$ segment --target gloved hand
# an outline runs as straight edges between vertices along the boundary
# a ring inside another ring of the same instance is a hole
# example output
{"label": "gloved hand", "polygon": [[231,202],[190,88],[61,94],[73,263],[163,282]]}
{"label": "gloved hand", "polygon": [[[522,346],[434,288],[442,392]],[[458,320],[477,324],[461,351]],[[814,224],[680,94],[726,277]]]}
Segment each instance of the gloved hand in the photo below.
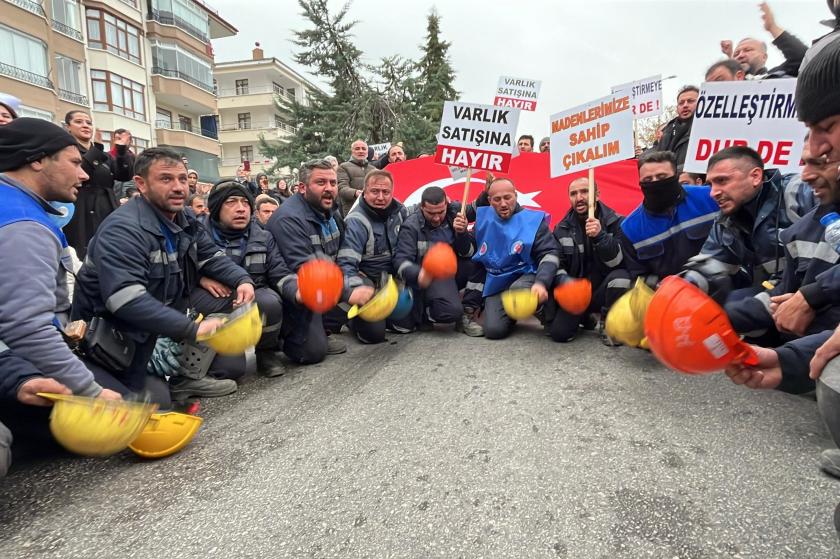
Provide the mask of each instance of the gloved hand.
{"label": "gloved hand", "polygon": [[170,338],[164,337],[158,337],[153,353],[147,365],[147,369],[150,374],[154,374],[162,378],[169,376],[174,376],[180,368],[180,363],[178,358],[182,353],[181,345]]}

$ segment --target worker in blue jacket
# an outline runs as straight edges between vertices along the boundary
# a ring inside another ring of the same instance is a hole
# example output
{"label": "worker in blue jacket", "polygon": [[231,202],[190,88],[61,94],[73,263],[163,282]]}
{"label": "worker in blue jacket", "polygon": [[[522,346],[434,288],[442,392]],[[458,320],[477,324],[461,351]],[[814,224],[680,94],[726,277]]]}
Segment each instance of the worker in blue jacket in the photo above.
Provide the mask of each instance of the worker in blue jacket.
{"label": "worker in blue jacket", "polygon": [[477,251],[473,259],[482,265],[486,271],[483,292],[485,298],[484,333],[487,339],[501,339],[508,335],[516,322],[505,313],[501,298],[502,292],[508,289],[530,289],[541,305],[546,302],[560,265],[559,247],[548,226],[546,215],[542,212],[522,208],[517,202],[517,195],[513,181],[509,177],[492,180],[487,191],[490,207],[477,207],[475,230]]}
{"label": "worker in blue jacket", "polygon": [[[141,196],[131,200],[106,218],[90,244],[87,257],[78,275],[73,304],[73,318],[90,321],[97,317],[135,345],[134,354],[125,370],[112,371],[128,390],[141,390],[145,383],[147,365],[159,336],[192,342],[202,335],[211,333],[222,324],[220,319],[206,319],[198,323],[187,313],[190,307],[189,294],[198,282],[199,275],[206,275],[235,289],[235,306],[243,305],[254,301],[253,281],[247,272],[232,262],[213,242],[191,212],[183,211],[188,194],[187,170],[179,154],[167,148],[149,148],[137,157],[135,181]],[[223,365],[203,378],[174,377],[169,384],[173,399],[182,400],[192,396],[217,396],[232,390]]]}
{"label": "worker in blue jacket", "polygon": [[632,281],[641,276],[653,288],[665,277],[680,272],[687,261],[699,253],[719,212],[718,206],[710,195],[710,188],[703,186],[684,186],[679,183],[675,155],[666,151],[654,151],[643,154],[638,161],[639,173],[643,202],[621,222],[622,238],[622,254]]}
{"label": "worker in blue jacket", "polygon": [[732,146],[719,151],[708,160],[707,179],[711,185],[711,195],[720,208],[720,214],[713,223],[709,235],[700,252],[686,263],[685,278],[694,283],[721,303],[752,296],[763,290],[761,286],[764,281],[778,281],[785,263],[783,245],[779,234],[815,206],[813,191],[798,175],[781,175],[776,169],[766,170],[759,154],[748,146]]}
{"label": "worker in blue jacket", "polygon": [[[407,214],[405,207],[393,197],[393,177],[387,170],[373,170],[366,175],[363,190],[356,203],[345,217],[345,232],[338,255],[337,262],[345,276],[345,292],[343,297],[349,304],[362,306],[370,300],[377,289],[382,288],[387,277],[394,274],[393,263],[400,227]],[[409,331],[404,320],[394,324],[390,319],[369,323],[359,316],[349,322],[351,330],[362,343],[373,344],[385,341],[386,327],[401,333]]]}
{"label": "worker in blue jacket", "polygon": [[[299,181],[299,192],[290,196],[278,210],[274,212],[266,225],[267,230],[272,234],[284,260],[293,273],[297,273],[300,267],[309,260],[318,258],[333,260],[337,257],[342,237],[343,223],[338,210],[337,180],[336,173],[329,161],[321,159],[306,162],[300,167]],[[337,308],[323,315],[314,313],[297,302],[284,305],[284,317],[281,335],[283,339],[283,351],[293,361],[303,364],[320,363],[327,355],[346,352],[346,345],[337,335],[346,319],[346,311]]]}

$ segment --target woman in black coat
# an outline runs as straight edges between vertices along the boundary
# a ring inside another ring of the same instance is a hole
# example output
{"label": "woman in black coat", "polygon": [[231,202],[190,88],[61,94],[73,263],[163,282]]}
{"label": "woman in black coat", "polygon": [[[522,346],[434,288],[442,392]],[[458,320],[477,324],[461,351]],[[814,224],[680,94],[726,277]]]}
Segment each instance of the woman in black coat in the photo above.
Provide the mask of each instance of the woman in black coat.
{"label": "woman in black coat", "polygon": [[63,229],[68,242],[76,251],[80,260],[84,260],[87,246],[102,221],[119,206],[114,189],[114,181],[127,181],[133,178],[134,157],[125,143],[125,138],[113,138],[117,157],[112,157],[104,148],[98,130],[95,135],[91,117],[86,111],[76,110],[68,113],[65,117],[65,125],[68,131],[78,142],[83,161],[82,168],[89,177],[81,186],[75,205],[75,212],[72,219]]}

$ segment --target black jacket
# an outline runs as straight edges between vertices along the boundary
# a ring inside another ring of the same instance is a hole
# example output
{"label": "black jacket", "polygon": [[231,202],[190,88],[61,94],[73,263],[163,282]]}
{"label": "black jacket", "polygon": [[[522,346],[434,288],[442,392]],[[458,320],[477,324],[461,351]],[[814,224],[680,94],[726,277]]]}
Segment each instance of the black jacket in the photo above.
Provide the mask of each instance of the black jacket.
{"label": "black jacket", "polygon": [[63,229],[69,245],[75,249],[79,258],[84,261],[88,244],[105,218],[119,206],[114,189],[114,181],[130,181],[134,174],[134,156],[126,146],[116,146],[117,157],[113,158],[104,148],[102,144],[95,143],[87,150],[79,146],[82,157],[82,168],[90,178],[80,187],[75,206],[75,212],[72,219]]}
{"label": "black jacket", "polygon": [[288,198],[282,206],[274,212],[266,225],[266,229],[273,235],[282,256],[292,272],[296,273],[302,264],[315,257],[326,258],[334,261],[337,257],[343,234],[343,222],[335,209],[329,217],[314,208],[307,202],[302,194],[298,193]]}
{"label": "black jacket", "polygon": [[623,265],[623,255],[620,242],[622,217],[601,202],[597,202],[595,215],[600,221],[602,230],[594,240],[586,235],[582,224],[573,207],[555,227],[554,235],[560,245],[560,250],[569,276],[576,278],[589,278],[596,285],[613,270]]}
{"label": "black jacket", "polygon": [[651,150],[655,151],[670,151],[675,154],[677,165],[681,167],[686,159],[688,146],[693,118],[693,114],[689,119],[684,120],[677,117],[668,122],[659,141],[655,143]]}

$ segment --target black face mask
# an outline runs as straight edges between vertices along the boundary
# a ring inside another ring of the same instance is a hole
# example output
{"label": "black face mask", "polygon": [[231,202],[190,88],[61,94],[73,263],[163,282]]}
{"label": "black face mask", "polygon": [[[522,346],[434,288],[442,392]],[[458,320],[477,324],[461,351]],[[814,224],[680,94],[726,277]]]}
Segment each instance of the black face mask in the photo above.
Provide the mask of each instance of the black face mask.
{"label": "black face mask", "polygon": [[665,213],[671,208],[675,207],[682,199],[684,195],[684,191],[676,175],[671,177],[657,181],[641,182],[640,185],[644,197],[643,206],[652,213],[659,214]]}

